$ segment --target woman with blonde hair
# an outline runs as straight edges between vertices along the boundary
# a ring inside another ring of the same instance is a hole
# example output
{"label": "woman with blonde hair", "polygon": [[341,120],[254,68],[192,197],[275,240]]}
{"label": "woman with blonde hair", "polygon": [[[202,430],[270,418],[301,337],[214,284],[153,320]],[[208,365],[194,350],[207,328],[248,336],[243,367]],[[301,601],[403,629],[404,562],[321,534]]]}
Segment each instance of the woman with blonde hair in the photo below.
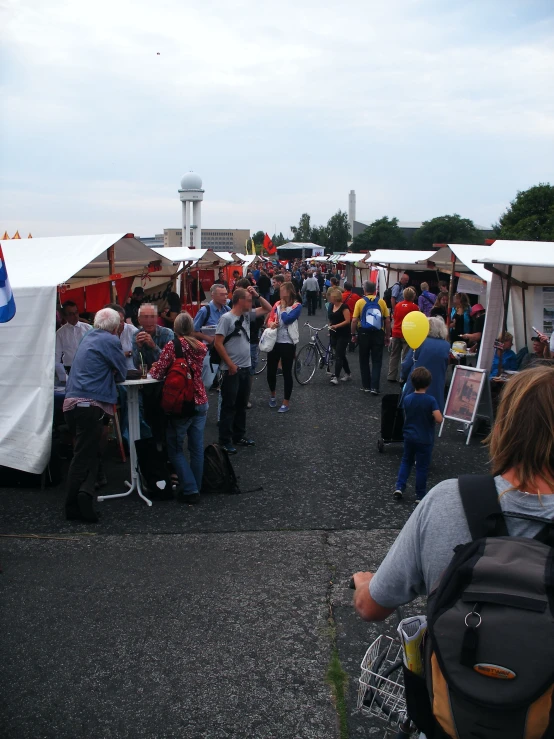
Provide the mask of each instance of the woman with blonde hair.
{"label": "woman with blonde hair", "polygon": [[460,340],[462,335],[471,332],[470,302],[467,294],[457,292],[454,296],[453,301],[453,306],[451,310],[450,321],[450,342],[453,343]]}
{"label": "woman with blonde hair", "polygon": [[427,394],[434,397],[442,414],[445,402],[445,383],[450,351],[450,346],[448,340],[448,331],[444,322],[441,317],[431,317],[429,321],[429,332],[427,337],[419,348],[415,350],[409,350],[402,365],[402,378],[407,379],[403,394],[407,395],[415,391],[410,379],[411,373],[416,367],[424,367],[431,372],[432,378]]}
{"label": "woman with blonde hair", "polygon": [[[202,481],[204,457],[204,432],[208,408],[208,399],[202,379],[202,365],[207,350],[205,345],[194,337],[194,326],[192,317],[186,312],[182,312],[175,318],[174,325],[175,340],[166,344],[157,362],[152,367],[150,372],[153,379],[164,380],[175,358],[175,342],[179,341],[183,351],[183,355],[191,370],[193,378],[195,411],[191,418],[182,418],[175,416],[167,416],[166,438],[169,458],[179,479],[179,488],[177,494],[177,501],[194,505],[200,501],[200,492]],[[189,464],[184,452],[184,443],[187,437],[190,460]]]}
{"label": "woman with blonde hair", "polygon": [[303,307],[297,299],[296,290],[292,282],[285,281],[280,287],[280,300],[276,302],[269,316],[267,326],[278,330],[275,346],[267,355],[267,378],[270,391],[269,407],[276,408],[276,379],[279,362],[281,362],[284,384],[284,398],[278,412],[285,413],[289,411],[289,405],[293,387],[292,369],[299,337],[298,318]]}
{"label": "woman with blonde hair", "polygon": [[[347,305],[343,300],[343,293],[338,287],[332,287],[327,292],[327,298],[329,302],[328,313],[329,331],[330,343],[334,351],[335,359],[335,371],[334,376],[330,379],[331,384],[337,385],[340,379],[345,382],[351,379],[350,369],[346,353],[350,338],[351,313]],[[340,376],[343,369],[345,373],[342,379]]]}

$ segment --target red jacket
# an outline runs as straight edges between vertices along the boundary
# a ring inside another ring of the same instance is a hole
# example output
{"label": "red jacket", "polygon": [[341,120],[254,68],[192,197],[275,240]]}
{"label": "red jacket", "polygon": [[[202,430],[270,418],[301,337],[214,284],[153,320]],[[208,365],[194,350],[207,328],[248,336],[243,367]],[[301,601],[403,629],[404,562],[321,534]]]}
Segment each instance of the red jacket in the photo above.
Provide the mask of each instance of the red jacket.
{"label": "red jacket", "polygon": [[402,330],[401,329],[402,321],[407,314],[413,311],[418,311],[419,309],[417,304],[404,300],[400,302],[396,303],[393,315],[393,320],[392,337],[397,338],[403,338]]}
{"label": "red jacket", "polygon": [[360,295],[350,292],[344,291],[342,297],[343,301],[347,306],[352,316],[355,306],[357,302],[362,297]]}

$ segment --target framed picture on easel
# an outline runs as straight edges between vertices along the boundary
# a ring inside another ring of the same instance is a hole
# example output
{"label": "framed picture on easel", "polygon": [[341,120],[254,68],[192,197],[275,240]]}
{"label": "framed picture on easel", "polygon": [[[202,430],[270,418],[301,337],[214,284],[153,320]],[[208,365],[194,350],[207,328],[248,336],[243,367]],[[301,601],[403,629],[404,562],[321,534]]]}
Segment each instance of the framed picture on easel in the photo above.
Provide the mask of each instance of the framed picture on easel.
{"label": "framed picture on easel", "polygon": [[444,419],[439,430],[439,437],[441,436],[444,425],[445,419],[457,421],[467,424],[469,428],[466,443],[469,444],[476,416],[485,417],[492,421],[492,404],[490,400],[490,388],[486,384],[488,380],[486,370],[458,365],[454,369],[452,379],[447,398],[443,415]]}

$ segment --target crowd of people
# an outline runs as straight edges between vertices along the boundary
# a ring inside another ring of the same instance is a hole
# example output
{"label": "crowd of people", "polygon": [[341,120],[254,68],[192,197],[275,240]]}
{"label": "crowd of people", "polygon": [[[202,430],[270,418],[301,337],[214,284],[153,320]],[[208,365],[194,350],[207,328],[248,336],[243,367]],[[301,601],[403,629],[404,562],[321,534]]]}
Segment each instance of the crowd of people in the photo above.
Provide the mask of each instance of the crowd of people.
{"label": "crowd of people", "polygon": [[[175,498],[190,505],[200,501],[203,469],[204,430],[208,411],[208,390],[218,390],[218,444],[231,456],[241,447],[255,447],[255,442],[247,432],[247,411],[251,406],[250,394],[259,356],[259,339],[264,328],[274,330],[275,340],[267,356],[268,406],[285,415],[291,408],[294,363],[300,335],[299,320],[305,308],[309,317],[324,309],[334,356],[331,386],[352,380],[351,365],[357,349],[362,391],[375,396],[381,394],[381,373],[385,348],[389,347],[386,379],[394,392],[394,384],[401,383],[405,442],[404,453],[393,496],[402,498],[412,466],[416,466],[416,500],[421,501],[427,492],[427,472],[435,440],[434,424],[442,419],[448,366],[453,359],[451,348],[465,340],[468,354],[478,352],[484,328],[485,308],[479,303],[471,306],[467,294],[454,293],[452,310],[448,317],[448,285],[440,281],[434,293],[425,281],[416,289],[405,272],[384,296],[379,296],[376,283],[365,281],[361,295],[335,272],[318,270],[298,261],[287,268],[257,269],[242,277],[236,272],[230,286],[221,274],[210,290],[210,299],[193,317],[182,311],[178,296],[171,291],[161,313],[155,304],[146,302],[142,288],[135,288],[125,308],[113,302],[95,314],[92,326],[81,319],[76,304],[67,300],[60,309],[64,320],[56,335],[56,362],[68,372],[63,412],[75,444],[67,482],[66,516],[72,520],[96,520],[94,497],[99,486],[106,483],[101,461],[107,425],[118,403],[124,439],[128,442],[126,388],[122,383],[131,371],[163,382],[177,355],[184,357],[194,377],[194,412],[186,417],[169,416],[161,410],[161,385],[145,386],[140,393],[140,438],[152,438],[158,450],[165,450],[176,482]],[[415,310],[429,317],[429,333],[421,345],[412,351],[402,333],[402,319]],[[504,333],[498,343],[490,376],[518,368],[510,334]],[[533,337],[533,353],[521,358],[521,368],[532,367],[551,356],[547,338],[543,334]],[[277,376],[283,376],[283,396],[277,399]]]}

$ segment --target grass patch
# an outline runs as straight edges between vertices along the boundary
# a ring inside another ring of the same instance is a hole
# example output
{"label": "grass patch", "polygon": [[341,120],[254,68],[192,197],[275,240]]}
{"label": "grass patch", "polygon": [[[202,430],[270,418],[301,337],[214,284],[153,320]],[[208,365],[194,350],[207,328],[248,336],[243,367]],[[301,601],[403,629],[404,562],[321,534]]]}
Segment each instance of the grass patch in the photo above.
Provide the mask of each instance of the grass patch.
{"label": "grass patch", "polygon": [[335,705],[339,723],[339,733],[340,739],[348,739],[347,713],[346,694],[346,688],[348,680],[348,674],[343,670],[336,647],[337,646],[333,646],[332,656],[328,668],[326,678],[328,683],[331,687],[333,693]]}

